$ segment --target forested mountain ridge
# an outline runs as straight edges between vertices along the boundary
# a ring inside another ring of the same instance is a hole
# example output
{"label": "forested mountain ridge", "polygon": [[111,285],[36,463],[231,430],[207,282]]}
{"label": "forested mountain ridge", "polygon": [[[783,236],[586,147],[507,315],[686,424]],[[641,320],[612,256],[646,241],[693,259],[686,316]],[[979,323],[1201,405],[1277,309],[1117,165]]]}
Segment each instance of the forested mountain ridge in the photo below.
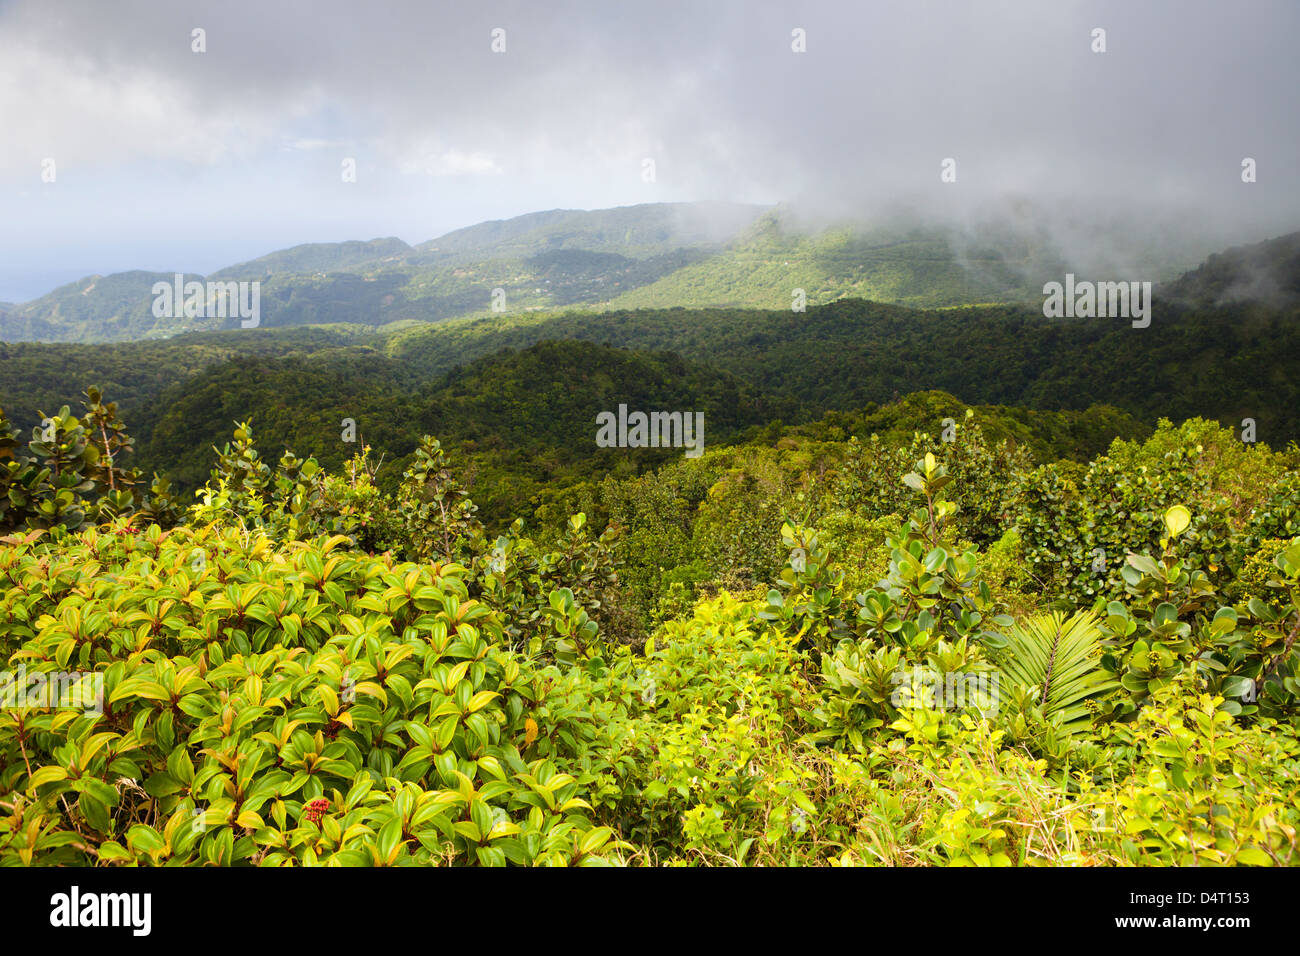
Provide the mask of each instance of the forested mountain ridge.
{"label": "forested mountain ridge", "polygon": [[[578,305],[596,309],[658,307],[789,308],[799,294],[812,306],[850,297],[925,308],[991,304],[1031,304],[1041,300],[1042,284],[1081,267],[1048,228],[1027,213],[1009,220],[993,216],[957,230],[899,214],[865,221],[804,219],[792,208],[702,202],[646,204],[594,211],[554,210],[478,224],[411,247],[397,238],[299,245],[219,270],[207,276],[184,273],[185,282],[260,281],[260,328],[347,322],[377,327],[435,323],[457,317],[540,311]],[[0,312],[0,341],[108,342],[169,337],[186,332],[240,328],[241,318],[210,315],[154,314],[154,283],[172,283],[175,274],[138,271],[87,277]],[[1169,279],[1195,261],[1181,246],[1164,253],[1147,250],[1125,268],[1153,281]]]}
{"label": "forested mountain ridge", "polygon": [[[494,288],[504,290],[508,307],[515,310],[603,302],[629,288],[651,282],[714,251],[761,208],[725,202],[648,204],[604,210],[555,210],[470,226],[413,247],[396,238],[299,245],[219,270],[208,276],[184,273],[184,281],[260,281],[260,324],[265,327],[348,322],[377,326],[406,321],[431,322],[459,315],[490,312]],[[240,328],[238,317],[153,315],[155,282],[173,283],[174,273],[136,272],[82,278],[0,315],[0,340],[106,342],[167,337],[191,331]]]}
{"label": "forested mountain ridge", "polygon": [[[267,449],[316,455],[326,467],[338,468],[355,448],[341,439],[345,420],[389,462],[406,462],[421,434],[436,434],[476,463],[475,494],[490,515],[506,515],[540,493],[553,494],[588,475],[655,467],[673,454],[600,455],[594,445],[594,413],[641,400],[651,409],[705,412],[708,446],[742,440],[754,429],[808,425],[846,414],[856,430],[888,427],[870,416],[915,392],[948,394],[955,414],[969,405],[993,412],[1002,432],[1043,459],[1094,457],[1116,436],[1139,437],[1159,419],[1211,418],[1279,447],[1300,438],[1300,386],[1292,372],[1293,356],[1300,353],[1300,306],[1219,299],[1236,274],[1270,274],[1273,289],[1286,289],[1295,276],[1293,236],[1244,250],[1231,250],[1157,293],[1151,326],[1137,329],[1124,319],[1046,319],[1040,311],[1003,305],[926,311],[850,298],[796,312],[785,309],[627,309],[598,314],[571,312],[517,313],[389,328],[342,324],[193,333],[159,341],[100,345],[0,343],[0,406],[24,434],[62,406],[77,407],[83,382],[100,385],[132,424],[138,465],[169,475],[186,494],[206,479],[212,447],[225,441],[234,422],[252,419]],[[534,259],[599,260],[614,254],[559,249]],[[936,427],[924,416],[907,419],[915,427]]]}
{"label": "forested mountain ridge", "polygon": [[801,289],[809,303],[822,304],[847,296],[923,308],[984,303],[1027,302],[1039,293],[1034,276],[1064,272],[1065,261],[1045,237],[1001,235],[1001,242],[962,242],[950,231],[903,220],[878,223],[829,223],[821,227],[802,224],[787,209],[776,209],[763,214],[720,252],[612,299],[613,308],[688,306],[772,308],[790,303],[794,289]]}
{"label": "forested mountain ridge", "polygon": [[593,211],[558,209],[476,224],[417,245],[414,249],[426,260],[480,258],[487,252],[495,257],[524,258],[562,250],[613,253],[635,258],[648,258],[688,246],[712,246],[726,241],[758,216],[764,207],[737,203],[705,201],[689,203],[651,203]]}
{"label": "forested mountain ridge", "polygon": [[[349,324],[194,333],[162,341],[103,345],[0,344],[0,403],[18,426],[29,430],[43,413],[78,402],[81,382],[98,382],[136,424],[142,451],[162,467],[183,467],[188,486],[202,478],[198,462],[240,412],[266,418],[260,395],[272,401],[277,415],[313,421],[322,395],[328,408],[346,404],[378,446],[396,454],[407,452],[422,426],[409,410],[422,389],[434,388],[458,367],[482,362],[505,350],[526,351],[542,342],[573,340],[651,353],[667,352],[731,378],[747,389],[769,420],[808,421],[828,411],[858,409],[917,391],[939,389],[973,404],[1055,411],[1109,404],[1143,423],[1202,415],[1239,428],[1250,418],[1259,439],[1280,446],[1300,437],[1300,386],[1291,372],[1292,357],[1300,352],[1300,316],[1296,307],[1246,301],[1188,305],[1186,290],[1201,287],[1208,264],[1177,282],[1178,297],[1157,289],[1152,324],[1139,330],[1123,319],[1045,319],[1040,311],[1002,306],[923,311],[851,298],[806,310],[679,309],[511,314],[385,329]],[[149,455],[153,424],[167,408],[191,408],[198,419],[223,408],[206,429],[174,428],[165,455]],[[1267,263],[1278,289],[1295,280],[1291,237],[1246,252],[1252,267]],[[1240,251],[1211,262],[1222,286]],[[289,442],[295,432],[272,429],[268,437]],[[226,382],[226,393],[207,393],[216,381]],[[560,250],[555,256],[602,256]]]}
{"label": "forested mountain ridge", "polygon": [[1160,291],[1165,298],[1176,302],[1221,305],[1245,302],[1257,302],[1284,308],[1300,304],[1300,231],[1258,243],[1235,247],[1209,256],[1205,262],[1162,287]]}
{"label": "forested mountain ridge", "polygon": [[307,273],[376,268],[385,263],[397,262],[411,253],[412,247],[400,239],[390,238],[334,243],[311,243],[299,245],[216,271],[208,279],[254,279],[282,273]]}

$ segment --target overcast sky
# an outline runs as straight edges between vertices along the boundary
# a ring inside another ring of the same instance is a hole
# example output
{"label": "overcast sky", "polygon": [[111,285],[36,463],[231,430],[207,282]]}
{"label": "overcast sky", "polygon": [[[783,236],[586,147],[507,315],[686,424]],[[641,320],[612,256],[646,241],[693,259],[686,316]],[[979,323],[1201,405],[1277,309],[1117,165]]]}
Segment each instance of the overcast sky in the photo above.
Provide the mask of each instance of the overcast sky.
{"label": "overcast sky", "polygon": [[[940,215],[955,215],[975,199],[1010,195],[1081,202],[1119,220],[1150,203],[1168,204],[1258,239],[1298,228],[1300,7],[1294,0],[1176,0],[973,2],[818,0],[807,2],[441,2],[392,0],[0,0],[0,300],[25,300],[81,275],[133,269],[207,271],[300,242],[397,236],[413,244],[471,223],[554,207],[591,208],[670,200],[792,201],[811,211],[872,210],[881,199],[907,198]],[[1258,161],[1258,183],[1242,184],[1239,164],[1247,155]],[[939,163],[956,158],[958,183],[941,184]],[[341,163],[355,158],[358,182],[342,183]],[[1107,53],[1091,52],[1095,27],[1105,28]],[[806,54],[791,51],[793,29],[806,30]],[[192,52],[194,28],[206,30],[206,53]],[[505,29],[505,53],[491,51],[494,28]],[[642,181],[645,158],[656,163],[656,183]],[[41,181],[47,159],[54,159],[55,182]]]}

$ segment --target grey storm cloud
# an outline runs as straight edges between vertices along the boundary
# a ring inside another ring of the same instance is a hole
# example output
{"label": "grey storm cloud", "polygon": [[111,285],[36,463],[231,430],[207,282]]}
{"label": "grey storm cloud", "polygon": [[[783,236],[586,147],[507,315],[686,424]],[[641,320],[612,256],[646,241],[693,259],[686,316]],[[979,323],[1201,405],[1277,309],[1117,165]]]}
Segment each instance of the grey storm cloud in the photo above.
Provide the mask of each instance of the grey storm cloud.
{"label": "grey storm cloud", "polygon": [[[641,159],[653,158],[668,198],[792,201],[812,219],[909,203],[930,215],[959,219],[983,203],[1014,195],[1128,216],[1156,206],[1260,232],[1295,225],[1300,142],[1295,99],[1300,6],[1288,0],[1117,2],[833,2],[477,3],[231,0],[169,3],[140,0],[9,0],[0,3],[0,111],[6,127],[0,186],[29,181],[42,156],[114,179],[116,189],[145,193],[174,168],[256,180],[260,169],[283,154],[354,155],[394,183],[385,201],[399,203],[403,174],[479,180],[522,212],[545,205],[538,184],[563,183],[579,205],[647,201],[638,180]],[[1243,157],[1257,159],[1259,182],[1243,190],[1239,172]],[[940,184],[940,161],[956,159],[958,183]],[[194,28],[206,30],[207,53],[190,51]],[[1091,30],[1106,30],[1106,53],[1092,52]],[[806,53],[792,52],[791,30],[806,30]],[[494,28],[505,29],[506,53],[489,49]]]}

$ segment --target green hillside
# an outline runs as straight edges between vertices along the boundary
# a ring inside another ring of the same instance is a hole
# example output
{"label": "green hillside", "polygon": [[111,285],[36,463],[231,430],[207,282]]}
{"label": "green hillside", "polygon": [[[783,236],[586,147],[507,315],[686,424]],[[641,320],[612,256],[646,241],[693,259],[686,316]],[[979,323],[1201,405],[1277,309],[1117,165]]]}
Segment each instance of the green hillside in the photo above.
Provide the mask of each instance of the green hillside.
{"label": "green hillside", "polygon": [[1274,239],[1230,249],[1211,255],[1197,268],[1190,270],[1161,289],[1166,296],[1177,301],[1216,304],[1227,304],[1254,301],[1287,308],[1300,303],[1300,233],[1294,233]]}
{"label": "green hillside", "polygon": [[[189,280],[260,281],[260,328],[343,323],[377,327],[441,322],[451,318],[537,312],[581,305],[592,310],[639,308],[791,308],[797,288],[810,306],[850,297],[923,308],[1040,302],[1042,285],[1075,268],[1034,209],[1022,209],[1011,219],[999,214],[959,229],[897,214],[864,221],[818,222],[804,219],[791,209],[702,202],[650,204],[595,211],[555,210],[475,225],[411,248],[399,239],[301,245]],[[153,316],[153,283],[173,281],[173,274],[133,272],[82,279],[0,313],[0,341],[104,342],[161,338],[194,331],[239,329],[242,318]],[[1177,245],[1145,249],[1123,268],[1161,280],[1190,263]]]}
{"label": "green hillside", "polygon": [[816,410],[856,407],[920,389],[938,388],[978,403],[1021,405],[1042,409],[1080,409],[1101,401],[1142,417],[1202,415],[1236,423],[1251,416],[1275,443],[1300,439],[1300,388],[1290,370],[1300,346],[1300,314],[1295,310],[1252,305],[1189,308],[1157,299],[1151,328],[1134,330],[1127,321],[1108,319],[1047,320],[1039,312],[1005,306],[924,311],[849,299],[799,312],[732,309],[696,310],[676,309],[490,318],[401,330],[392,336],[386,348],[391,355],[432,375],[468,358],[553,338],[585,339],[632,348],[669,348],[695,360],[710,362],[772,395]]}
{"label": "green hillside", "polygon": [[[0,341],[122,341],[152,338],[172,334],[198,324],[194,320],[158,319],[152,313],[152,287],[158,281],[173,283],[174,274],[133,271],[105,276],[95,275],[62,286],[35,300],[15,306],[7,316],[0,314]],[[201,276],[184,274],[185,281],[202,280]]]}
{"label": "green hillside", "polygon": [[125,412],[133,414],[170,387],[183,383],[204,369],[236,357],[302,355],[351,346],[367,347],[382,344],[372,330],[338,326],[277,330],[269,335],[263,330],[239,330],[183,335],[161,341],[104,344],[0,342],[0,404],[21,429],[31,429],[40,410],[51,411],[78,401],[77,381],[97,381]]}
{"label": "green hillside", "polygon": [[959,250],[946,230],[903,224],[868,227],[847,225],[810,232],[799,228],[777,210],[764,216],[722,252],[611,300],[614,308],[683,306],[790,308],[794,289],[802,289],[809,305],[850,297],[922,307],[1031,300],[1042,292],[1028,277],[1064,271],[1061,258],[1024,239],[1012,250],[996,250],[991,247]]}
{"label": "green hillside", "polygon": [[[136,463],[147,471],[166,472],[183,491],[202,486],[211,467],[211,450],[225,441],[235,421],[252,421],[264,449],[278,456],[286,447],[337,469],[365,443],[394,463],[412,453],[420,434],[433,434],[477,461],[480,501],[488,514],[499,516],[527,501],[533,491],[629,467],[626,450],[596,448],[595,413],[625,404],[632,410],[703,412],[707,442],[731,440],[745,428],[766,422],[762,401],[732,376],[667,353],[635,352],[582,342],[547,342],[519,352],[504,350],[426,383],[410,369],[369,350],[326,350],[308,357],[242,357],[220,364],[165,392],[134,414],[134,432],[140,439]],[[683,450],[647,449],[633,457],[639,469],[682,455]],[[355,434],[345,439],[343,420],[355,421]]]}
{"label": "green hillside", "polygon": [[[501,514],[545,489],[567,488],[584,468],[598,475],[629,459],[595,454],[592,419],[598,407],[642,400],[658,408],[706,410],[711,441],[775,423],[787,427],[893,405],[904,395],[934,390],[998,413],[1008,426],[998,433],[1044,458],[1095,456],[1116,435],[1132,437],[1159,418],[1205,417],[1238,429],[1249,418],[1259,439],[1280,447],[1300,438],[1300,386],[1292,372],[1293,355],[1300,354],[1300,307],[1267,303],[1187,304],[1157,297],[1152,326],[1137,330],[1123,320],[1048,320],[1037,310],[1001,306],[922,310],[849,298],[795,313],[787,309],[682,309],[518,313],[380,328],[343,323],[186,334],[160,341],[105,345],[0,343],[0,406],[24,433],[62,406],[76,407],[82,381],[98,384],[132,422],[141,466],[169,473],[183,491],[198,487],[206,477],[211,446],[222,442],[234,421],[250,418],[277,453],[286,446],[338,468],[353,449],[341,439],[344,418],[356,421],[360,438],[391,460],[405,460],[422,433],[435,433],[480,462],[484,476],[497,475],[492,491],[478,495],[493,514]],[[533,261],[593,277],[622,256],[560,249]],[[1227,256],[1244,270],[1267,265],[1285,287],[1291,246],[1283,241]],[[1219,260],[1214,260],[1219,285],[1233,282]],[[1202,269],[1170,288],[1195,288]],[[317,301],[313,315],[328,319],[330,310]],[[650,454],[638,468],[663,459]]]}
{"label": "green hillside", "polygon": [[399,239],[392,237],[367,241],[350,241],[338,243],[309,243],[276,252],[213,272],[211,279],[252,279],[280,273],[307,274],[322,272],[365,270],[372,268],[382,268],[385,264],[399,261],[411,253],[411,247]]}
{"label": "green hillside", "polygon": [[[203,276],[186,274],[185,280],[260,280],[260,325],[264,328],[313,324],[350,323],[379,326],[408,321],[430,323],[451,317],[492,312],[494,289],[504,290],[504,308],[514,311],[604,302],[631,288],[653,282],[718,250],[721,242],[757,216],[760,208],[726,202],[650,204],[595,211],[556,210],[463,228],[414,248],[397,239],[307,244],[276,252]],[[165,337],[192,331],[240,328],[240,318],[154,316],[152,288],[156,281],[172,282],[174,274],[130,272],[104,276],[90,276],[0,313],[0,341],[110,342]]]}
{"label": "green hillside", "polygon": [[[1002,305],[926,311],[848,298],[793,314],[789,309],[682,309],[512,313],[433,324],[410,322],[381,329],[345,324],[194,333],[161,341],[111,345],[0,344],[0,402],[17,426],[30,430],[42,414],[79,401],[79,382],[96,382],[131,416],[151,467],[171,468],[187,488],[202,481],[206,451],[240,415],[254,414],[273,440],[310,449],[332,465],[345,450],[326,445],[344,417],[363,421],[366,438],[391,455],[406,455],[422,429],[480,442],[489,434],[510,446],[547,433],[537,393],[564,410],[565,402],[545,391],[499,392],[484,378],[478,387],[509,410],[522,400],[524,413],[497,412],[488,426],[453,401],[455,430],[439,426],[434,391],[462,366],[495,370],[506,382],[552,381],[553,370],[543,366],[524,372],[510,364],[549,354],[590,403],[591,376],[545,342],[574,342],[574,354],[612,361],[608,353],[588,351],[584,343],[654,355],[670,351],[701,373],[690,375],[696,405],[704,401],[712,377],[743,390],[754,414],[736,412],[735,421],[802,423],[832,411],[851,411],[920,391],[939,390],[976,405],[1024,409],[1027,413],[1082,412],[1100,403],[1140,422],[1201,416],[1238,428],[1249,418],[1259,439],[1281,446],[1300,438],[1300,386],[1292,372],[1293,355],[1300,354],[1299,308],[1259,302],[1192,304],[1160,295],[1149,329],[1110,319],[1048,320],[1039,311]],[[550,254],[557,269],[600,271],[613,254],[561,251]],[[1286,284],[1288,244],[1265,246],[1247,258],[1253,264],[1268,262]],[[1052,454],[1077,457],[1098,452],[1106,437],[1084,431],[1071,445],[1052,446]],[[614,377],[635,388],[634,376]],[[1125,431],[1111,421],[1111,435]]]}
{"label": "green hillside", "polygon": [[726,241],[754,220],[764,207],[729,202],[705,201],[690,203],[654,203],[600,210],[552,210],[474,225],[417,245],[413,262],[482,257],[525,258],[561,250],[616,253],[635,258],[647,258],[671,252],[683,246],[708,246]]}

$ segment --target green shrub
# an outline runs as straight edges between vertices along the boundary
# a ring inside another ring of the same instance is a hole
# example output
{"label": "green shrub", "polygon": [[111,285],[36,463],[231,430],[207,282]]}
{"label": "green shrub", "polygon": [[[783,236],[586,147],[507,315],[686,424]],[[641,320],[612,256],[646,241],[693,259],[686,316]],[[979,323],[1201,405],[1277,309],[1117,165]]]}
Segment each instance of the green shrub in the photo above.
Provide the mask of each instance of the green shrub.
{"label": "green shrub", "polygon": [[0,865],[1054,865],[1294,865],[1300,810],[1300,539],[1295,536],[1300,483],[1288,457],[1238,446],[1211,424],[1163,425],[1146,444],[1116,442],[1098,462],[1030,467],[1010,445],[990,447],[970,422],[948,443],[918,433],[907,448],[764,435],[776,445],[725,450],[539,502],[553,519],[570,500],[594,505],[526,536],[523,517],[489,532],[438,441],[424,439],[397,482],[383,479],[365,447],[337,476],[287,452],[274,464],[260,458],[247,425],[239,425],[197,503],[184,516],[159,482],[147,496],[135,474],[119,470],[128,442],[111,407],[92,391],[82,419],[65,411],[27,452],[0,415],[0,562]]}
{"label": "green shrub", "polygon": [[0,857],[5,863],[401,865],[600,862],[623,848],[610,829],[594,824],[582,785],[544,756],[527,756],[543,686],[535,665],[503,643],[500,616],[468,595],[461,566],[404,564],[344,551],[346,537],[283,543],[233,527],[128,533],[85,532],[53,552],[36,540],[9,543],[0,566],[4,617],[15,622],[3,650],[10,663],[39,673],[74,670],[102,681],[102,707],[9,707],[0,720],[4,820],[0,828]]}

